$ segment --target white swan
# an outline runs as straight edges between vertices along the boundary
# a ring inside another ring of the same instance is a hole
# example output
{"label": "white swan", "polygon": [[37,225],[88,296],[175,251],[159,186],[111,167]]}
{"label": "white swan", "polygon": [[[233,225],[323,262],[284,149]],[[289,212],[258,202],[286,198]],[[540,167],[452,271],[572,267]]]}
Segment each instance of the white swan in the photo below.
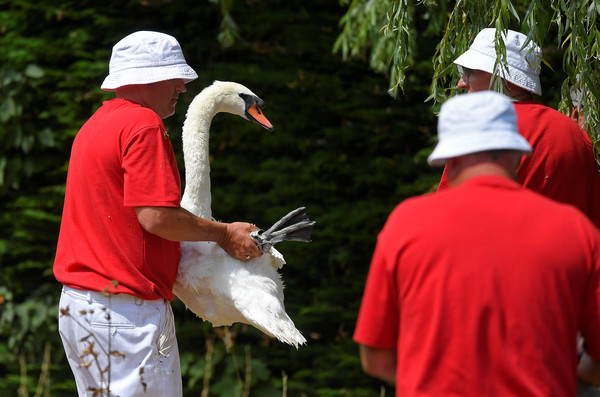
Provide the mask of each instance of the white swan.
{"label": "white swan", "polygon": [[[182,242],[179,268],[173,291],[176,296],[184,302],[188,309],[214,326],[223,326],[238,322],[252,325],[265,333],[297,348],[307,342],[285,311],[282,280],[277,270],[285,263],[282,255],[273,248],[267,253],[247,263],[233,259],[217,243],[205,242]],[[196,96],[189,106],[182,132],[186,185],[181,206],[196,215],[208,219],[212,218],[211,210],[209,148],[209,132],[212,119],[219,112],[232,113],[257,123],[272,131],[272,126],[262,113],[263,100],[239,83],[216,81]]]}

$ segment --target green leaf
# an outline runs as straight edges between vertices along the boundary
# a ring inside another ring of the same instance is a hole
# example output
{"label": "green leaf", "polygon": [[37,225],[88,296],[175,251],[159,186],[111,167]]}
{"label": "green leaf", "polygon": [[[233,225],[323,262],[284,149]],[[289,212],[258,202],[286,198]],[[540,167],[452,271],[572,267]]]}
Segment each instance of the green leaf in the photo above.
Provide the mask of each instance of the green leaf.
{"label": "green leaf", "polygon": [[25,135],[21,141],[21,148],[24,154],[28,154],[33,146],[35,141],[35,137],[32,135]]}
{"label": "green leaf", "polygon": [[4,123],[8,122],[12,118],[17,116],[17,107],[15,102],[12,97],[5,98],[0,105],[0,122]]}
{"label": "green leaf", "polygon": [[34,64],[30,64],[25,68],[24,75],[30,78],[37,79],[44,77],[44,72],[42,68],[37,65]]}
{"label": "green leaf", "polygon": [[0,186],[4,185],[4,181],[5,171],[7,164],[8,161],[6,156],[2,155],[0,155]]}
{"label": "green leaf", "polygon": [[51,128],[45,127],[47,128],[44,128],[38,132],[37,137],[41,145],[45,147],[53,147],[55,144],[54,138],[52,132]]}

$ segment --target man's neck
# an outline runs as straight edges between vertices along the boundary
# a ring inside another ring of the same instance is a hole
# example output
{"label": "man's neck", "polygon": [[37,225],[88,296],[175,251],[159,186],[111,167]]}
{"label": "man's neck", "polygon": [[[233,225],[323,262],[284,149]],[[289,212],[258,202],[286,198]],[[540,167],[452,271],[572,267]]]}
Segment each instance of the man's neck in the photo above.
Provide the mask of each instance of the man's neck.
{"label": "man's neck", "polygon": [[519,101],[534,100],[533,95],[530,91],[526,90],[511,83],[508,83],[506,89],[507,87],[507,95],[512,99],[515,101]]}
{"label": "man's neck", "polygon": [[516,169],[521,157],[507,154],[502,154],[495,159],[484,152],[457,157],[450,159],[447,164],[447,171],[449,186],[454,187],[459,185],[474,177],[485,176],[498,176],[507,178],[513,180],[517,180]]}
{"label": "man's neck", "polygon": [[458,173],[455,177],[449,180],[449,186],[454,187],[459,185],[465,182],[470,179],[481,176],[498,176],[507,178],[513,180],[516,178],[512,175],[504,168],[493,163],[482,163],[468,168],[467,168]]}

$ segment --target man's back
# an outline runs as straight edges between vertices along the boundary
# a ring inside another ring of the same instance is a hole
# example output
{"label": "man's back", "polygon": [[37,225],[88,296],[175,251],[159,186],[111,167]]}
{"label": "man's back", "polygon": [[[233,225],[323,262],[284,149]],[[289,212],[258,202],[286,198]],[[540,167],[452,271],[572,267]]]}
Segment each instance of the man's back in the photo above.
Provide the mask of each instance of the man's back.
{"label": "man's back", "polygon": [[[575,339],[580,325],[591,355],[600,355],[598,323],[587,318],[597,318],[598,296],[592,302],[590,291],[598,289],[599,243],[597,232],[591,223],[572,207],[558,204],[529,191],[505,178],[487,176],[472,179],[460,186],[438,194],[406,201],[395,209],[381,233],[373,260],[355,336],[358,343],[385,348],[398,345],[397,394],[409,396],[566,396],[575,395],[577,358]],[[398,329],[391,329],[384,324],[393,324],[397,319]]]}
{"label": "man's back", "polygon": [[574,205],[590,218],[595,225],[600,229],[600,174],[594,158],[592,142],[586,132],[580,128],[573,120],[559,112],[536,101],[515,102],[519,132],[529,141],[533,148],[532,155],[524,158],[517,171],[519,181],[522,185],[553,199],[560,202]]}

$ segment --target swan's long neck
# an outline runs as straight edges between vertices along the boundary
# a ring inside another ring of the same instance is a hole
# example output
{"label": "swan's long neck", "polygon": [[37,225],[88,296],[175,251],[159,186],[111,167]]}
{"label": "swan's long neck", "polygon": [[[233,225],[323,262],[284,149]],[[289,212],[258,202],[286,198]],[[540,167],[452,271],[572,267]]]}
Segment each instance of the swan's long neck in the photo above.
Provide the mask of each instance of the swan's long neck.
{"label": "swan's long neck", "polygon": [[185,188],[181,203],[181,206],[195,215],[208,219],[212,218],[211,207],[211,194],[209,148],[209,133],[212,120],[217,111],[216,98],[219,94],[211,86],[205,89],[193,99],[189,107],[183,127],[182,132],[185,172]]}

